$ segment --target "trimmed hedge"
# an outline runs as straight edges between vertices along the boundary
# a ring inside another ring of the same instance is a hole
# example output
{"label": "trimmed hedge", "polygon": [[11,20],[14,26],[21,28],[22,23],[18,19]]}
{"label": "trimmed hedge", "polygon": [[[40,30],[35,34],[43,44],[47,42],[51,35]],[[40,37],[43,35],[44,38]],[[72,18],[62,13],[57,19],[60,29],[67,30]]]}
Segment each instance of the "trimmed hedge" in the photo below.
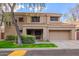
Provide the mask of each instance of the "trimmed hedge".
{"label": "trimmed hedge", "polygon": [[35,39],[36,41],[35,36],[29,35],[22,35],[22,42],[25,44],[31,44],[35,43]]}
{"label": "trimmed hedge", "polygon": [[15,35],[7,35],[6,38],[7,42],[8,41],[16,42],[17,36]]}
{"label": "trimmed hedge", "polygon": [[[27,44],[31,44],[35,43],[35,36],[29,35],[23,35],[21,36],[22,42],[22,43]],[[17,43],[17,41],[18,37],[15,35],[7,35],[6,40],[9,41]]]}

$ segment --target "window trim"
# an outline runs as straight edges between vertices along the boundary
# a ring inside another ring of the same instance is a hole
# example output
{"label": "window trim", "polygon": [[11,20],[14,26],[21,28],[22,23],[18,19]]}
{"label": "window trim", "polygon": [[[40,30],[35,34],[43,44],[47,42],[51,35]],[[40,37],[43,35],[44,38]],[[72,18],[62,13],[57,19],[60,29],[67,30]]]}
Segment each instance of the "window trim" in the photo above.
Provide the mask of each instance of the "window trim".
{"label": "window trim", "polygon": [[[24,18],[22,18],[24,17],[19,17],[18,21],[20,22],[25,22],[24,21]],[[23,19],[20,21],[20,19],[21,18]]]}
{"label": "window trim", "polygon": [[[60,18],[55,16],[50,16],[50,21],[53,22],[54,22],[60,21],[58,19]],[[59,18],[55,21],[55,20],[52,21],[51,18],[54,18],[52,17],[57,18]]]}
{"label": "window trim", "polygon": [[[40,16],[31,16],[31,22],[34,23],[39,23],[40,21]],[[36,19],[34,19],[39,21],[32,21],[34,20],[33,17],[36,17]],[[37,18],[38,18],[39,19],[37,19]]]}

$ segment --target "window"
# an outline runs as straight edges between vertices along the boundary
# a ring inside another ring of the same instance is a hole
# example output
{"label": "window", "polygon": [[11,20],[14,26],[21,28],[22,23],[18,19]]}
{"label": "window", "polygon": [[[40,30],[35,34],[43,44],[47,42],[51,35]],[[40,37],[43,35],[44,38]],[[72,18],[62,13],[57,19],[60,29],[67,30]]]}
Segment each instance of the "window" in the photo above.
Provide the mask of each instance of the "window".
{"label": "window", "polygon": [[19,22],[24,22],[23,17],[19,17]]}
{"label": "window", "polygon": [[10,22],[6,22],[6,25],[11,26],[12,23]]}
{"label": "window", "polygon": [[50,17],[50,20],[53,21],[58,21],[58,17]]}
{"label": "window", "polygon": [[9,26],[11,26],[11,22],[9,22]]}
{"label": "window", "polygon": [[78,31],[79,31],[79,29],[75,30]]}
{"label": "window", "polygon": [[42,34],[42,30],[35,30],[35,35],[41,35]]}
{"label": "window", "polygon": [[33,16],[32,18],[32,22],[40,22],[40,17],[38,16]]}

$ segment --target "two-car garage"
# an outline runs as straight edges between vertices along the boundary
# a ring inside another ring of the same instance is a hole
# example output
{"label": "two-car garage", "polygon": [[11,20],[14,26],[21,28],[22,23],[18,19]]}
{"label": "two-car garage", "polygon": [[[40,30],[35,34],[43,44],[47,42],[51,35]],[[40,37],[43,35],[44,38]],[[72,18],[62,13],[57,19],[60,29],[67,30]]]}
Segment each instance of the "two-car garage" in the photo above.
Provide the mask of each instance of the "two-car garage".
{"label": "two-car garage", "polygon": [[49,30],[49,35],[50,41],[55,40],[70,40],[71,36],[71,32],[68,30]]}

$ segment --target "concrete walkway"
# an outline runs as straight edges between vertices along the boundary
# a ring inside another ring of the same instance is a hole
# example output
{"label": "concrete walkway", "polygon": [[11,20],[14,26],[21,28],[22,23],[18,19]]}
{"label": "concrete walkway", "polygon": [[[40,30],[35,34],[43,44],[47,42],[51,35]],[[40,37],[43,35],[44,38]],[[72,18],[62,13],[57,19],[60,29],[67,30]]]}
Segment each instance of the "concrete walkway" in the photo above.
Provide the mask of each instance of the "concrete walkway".
{"label": "concrete walkway", "polygon": [[79,49],[79,40],[53,40],[52,42],[56,44],[58,47],[58,48],[65,49]]}

